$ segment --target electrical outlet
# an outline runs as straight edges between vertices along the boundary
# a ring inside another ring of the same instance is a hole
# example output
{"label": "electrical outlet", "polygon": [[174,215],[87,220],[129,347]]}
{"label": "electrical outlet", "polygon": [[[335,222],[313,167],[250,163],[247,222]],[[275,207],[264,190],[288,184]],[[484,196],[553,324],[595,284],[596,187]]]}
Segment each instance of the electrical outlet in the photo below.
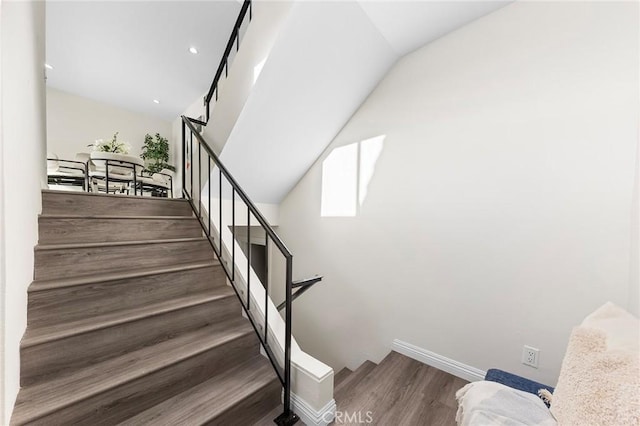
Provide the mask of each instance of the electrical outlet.
{"label": "electrical outlet", "polygon": [[522,363],[526,365],[530,366],[534,368],[538,368],[539,353],[539,349],[535,348],[525,345],[523,349],[522,358]]}

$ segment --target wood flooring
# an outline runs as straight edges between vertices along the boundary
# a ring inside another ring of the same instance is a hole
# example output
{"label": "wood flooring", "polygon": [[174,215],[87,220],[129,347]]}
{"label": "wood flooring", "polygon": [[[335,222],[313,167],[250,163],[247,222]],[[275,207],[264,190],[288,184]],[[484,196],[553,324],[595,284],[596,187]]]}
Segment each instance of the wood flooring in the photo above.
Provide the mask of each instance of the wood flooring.
{"label": "wood flooring", "polygon": [[353,372],[345,368],[336,374],[334,395],[337,405],[337,410],[335,424],[344,425],[369,424],[383,426],[454,426],[457,407],[454,393],[468,382],[393,351],[377,365],[368,360]]}

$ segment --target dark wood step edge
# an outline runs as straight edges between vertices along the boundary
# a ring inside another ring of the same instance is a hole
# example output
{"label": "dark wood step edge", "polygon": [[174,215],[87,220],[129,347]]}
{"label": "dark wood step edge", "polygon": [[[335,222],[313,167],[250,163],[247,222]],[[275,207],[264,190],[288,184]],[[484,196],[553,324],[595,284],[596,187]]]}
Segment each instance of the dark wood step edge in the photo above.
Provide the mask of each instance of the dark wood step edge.
{"label": "dark wood step edge", "polygon": [[108,194],[85,192],[77,192],[43,189],[42,193],[64,196],[80,197],[84,196],[95,197],[108,197],[120,199],[132,199],[146,201],[171,202],[188,203],[187,199],[179,198],[148,197],[119,194]]}
{"label": "dark wood step edge", "polygon": [[120,246],[128,246],[154,244],[163,244],[196,242],[207,241],[207,237],[191,237],[187,238],[162,239],[146,240],[125,241],[107,242],[74,243],[56,244],[44,244],[42,245],[38,244],[34,249],[38,251],[59,250],[83,248],[111,247]]}
{"label": "dark wood step edge", "polygon": [[50,333],[46,333],[39,336],[31,337],[26,333],[21,342],[21,349],[48,343],[53,341],[112,327],[129,322],[133,322],[183,309],[188,308],[229,298],[236,298],[235,294],[229,289],[229,292],[225,294],[213,295],[207,294],[185,297],[169,302],[171,303],[164,302],[153,304],[143,308],[135,308],[119,312],[116,314],[112,313],[102,316],[107,318],[93,317],[93,321],[89,323],[86,319],[80,320],[58,325],[58,326],[67,325],[69,328],[54,331]]}
{"label": "dark wood step edge", "polygon": [[158,216],[151,215],[127,216],[103,215],[95,215],[81,214],[77,215],[69,214],[45,214],[39,214],[39,218],[44,219],[106,219],[111,220],[115,219],[120,220],[197,220],[196,216],[177,216],[173,215],[165,216],[166,215]]}
{"label": "dark wood step edge", "polygon": [[105,273],[90,275],[86,275],[68,278],[61,278],[46,280],[34,280],[28,289],[28,293],[33,293],[43,291],[100,283],[124,280],[144,277],[149,276],[160,275],[178,272],[185,272],[212,267],[216,268],[220,267],[220,263],[216,260],[202,262],[182,264],[160,267],[119,271],[112,273]]}

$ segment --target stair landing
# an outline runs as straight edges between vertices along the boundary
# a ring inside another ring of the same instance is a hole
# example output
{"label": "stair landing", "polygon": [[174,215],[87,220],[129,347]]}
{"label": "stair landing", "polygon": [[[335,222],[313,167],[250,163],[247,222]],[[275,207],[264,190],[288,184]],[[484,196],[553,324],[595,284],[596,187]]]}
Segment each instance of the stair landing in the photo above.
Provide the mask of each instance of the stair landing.
{"label": "stair landing", "polygon": [[469,382],[392,351],[377,365],[368,360],[354,371],[343,369],[336,375],[334,395],[337,405],[336,425],[359,424],[353,420],[363,420],[367,424],[403,426],[431,425],[456,426],[455,417],[457,406],[455,392]]}

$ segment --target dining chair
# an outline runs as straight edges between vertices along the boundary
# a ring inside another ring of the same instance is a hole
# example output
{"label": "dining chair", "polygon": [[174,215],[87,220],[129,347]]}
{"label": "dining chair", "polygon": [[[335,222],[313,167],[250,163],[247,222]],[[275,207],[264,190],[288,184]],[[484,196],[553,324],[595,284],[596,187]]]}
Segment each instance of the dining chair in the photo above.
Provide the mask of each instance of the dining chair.
{"label": "dining chair", "polygon": [[132,189],[135,196],[137,192],[137,181],[139,173],[144,167],[144,161],[139,157],[123,154],[93,151],[90,155],[91,162],[93,165],[89,172],[89,176],[92,190],[96,192],[105,191],[108,195],[111,191],[130,194]]}

